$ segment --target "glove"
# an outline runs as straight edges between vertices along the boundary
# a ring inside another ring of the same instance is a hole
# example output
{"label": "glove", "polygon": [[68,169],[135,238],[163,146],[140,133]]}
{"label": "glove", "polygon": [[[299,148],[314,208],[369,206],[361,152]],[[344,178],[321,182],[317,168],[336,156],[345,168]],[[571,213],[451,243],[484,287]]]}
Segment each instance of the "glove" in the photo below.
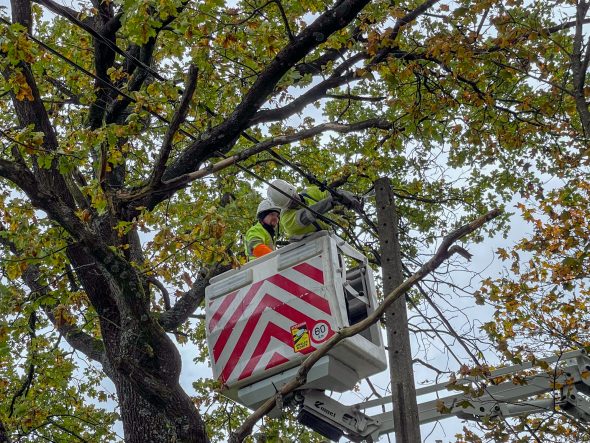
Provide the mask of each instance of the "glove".
{"label": "glove", "polygon": [[357,196],[352,193],[348,191],[342,190],[338,190],[334,197],[335,200],[349,209],[357,211],[362,211],[362,204]]}

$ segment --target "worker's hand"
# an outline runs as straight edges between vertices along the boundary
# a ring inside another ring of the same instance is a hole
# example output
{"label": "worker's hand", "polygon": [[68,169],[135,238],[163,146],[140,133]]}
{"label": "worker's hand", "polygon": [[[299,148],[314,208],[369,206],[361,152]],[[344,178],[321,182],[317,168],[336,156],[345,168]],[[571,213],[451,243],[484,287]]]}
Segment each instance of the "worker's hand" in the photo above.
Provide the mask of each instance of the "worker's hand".
{"label": "worker's hand", "polygon": [[359,198],[352,193],[348,191],[338,190],[334,197],[335,200],[349,209],[357,211],[362,211],[362,204]]}

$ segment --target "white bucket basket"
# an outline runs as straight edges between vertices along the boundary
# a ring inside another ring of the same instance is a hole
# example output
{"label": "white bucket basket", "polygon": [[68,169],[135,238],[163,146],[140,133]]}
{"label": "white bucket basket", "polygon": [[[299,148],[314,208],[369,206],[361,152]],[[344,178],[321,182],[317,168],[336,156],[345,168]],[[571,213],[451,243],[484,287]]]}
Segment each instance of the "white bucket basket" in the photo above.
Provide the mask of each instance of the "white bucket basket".
{"label": "white bucket basket", "polygon": [[[275,394],[278,389],[296,374],[299,365],[306,355],[321,347],[339,329],[356,323],[367,317],[374,309],[376,302],[373,276],[365,257],[337,236],[321,231],[247,264],[241,268],[229,271],[212,279],[206,290],[206,330],[213,375],[224,384],[224,395],[253,409]],[[315,365],[308,375],[307,384],[301,389],[312,388],[342,392],[353,388],[356,383],[367,376],[383,371],[387,366],[385,353],[378,325],[373,325],[362,333],[342,341]]]}

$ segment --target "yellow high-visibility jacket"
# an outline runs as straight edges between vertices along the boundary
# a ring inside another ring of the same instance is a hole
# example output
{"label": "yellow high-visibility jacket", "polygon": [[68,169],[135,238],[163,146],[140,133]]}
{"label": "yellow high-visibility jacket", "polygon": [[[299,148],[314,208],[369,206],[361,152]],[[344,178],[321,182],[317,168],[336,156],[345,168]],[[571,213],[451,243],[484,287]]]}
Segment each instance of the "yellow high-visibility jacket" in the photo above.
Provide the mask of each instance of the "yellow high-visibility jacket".
{"label": "yellow high-visibility jacket", "polygon": [[[306,208],[296,207],[294,208],[289,208],[281,210],[280,224],[281,230],[288,239],[322,230],[329,230],[329,225],[324,222],[317,220],[317,215]],[[333,208],[334,203],[330,194],[326,191],[322,191],[316,186],[310,186],[300,195],[303,199],[304,203],[318,213],[323,214]]]}

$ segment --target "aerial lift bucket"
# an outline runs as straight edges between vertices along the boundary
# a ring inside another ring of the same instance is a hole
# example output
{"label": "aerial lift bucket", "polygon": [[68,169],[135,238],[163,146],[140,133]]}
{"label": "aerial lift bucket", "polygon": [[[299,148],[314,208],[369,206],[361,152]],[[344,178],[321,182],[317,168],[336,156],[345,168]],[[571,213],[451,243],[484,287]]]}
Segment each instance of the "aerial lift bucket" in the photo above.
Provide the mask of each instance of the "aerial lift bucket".
{"label": "aerial lift bucket", "polygon": [[[374,279],[367,258],[338,237],[321,230],[299,242],[290,244],[263,257],[213,278],[206,290],[206,331],[213,374],[223,385],[222,394],[253,410],[270,397],[297,373],[298,367],[309,353],[322,347],[339,329],[355,324],[368,316],[376,306]],[[300,389],[316,389],[343,392],[351,389],[362,379],[387,369],[387,362],[379,326],[373,325],[362,333],[345,339],[331,350],[308,372],[307,383]]]}

